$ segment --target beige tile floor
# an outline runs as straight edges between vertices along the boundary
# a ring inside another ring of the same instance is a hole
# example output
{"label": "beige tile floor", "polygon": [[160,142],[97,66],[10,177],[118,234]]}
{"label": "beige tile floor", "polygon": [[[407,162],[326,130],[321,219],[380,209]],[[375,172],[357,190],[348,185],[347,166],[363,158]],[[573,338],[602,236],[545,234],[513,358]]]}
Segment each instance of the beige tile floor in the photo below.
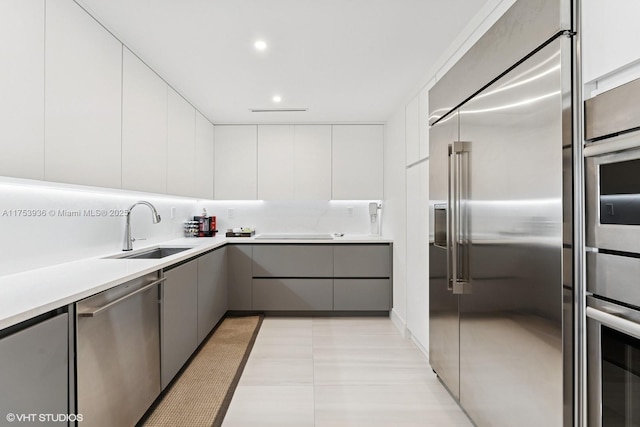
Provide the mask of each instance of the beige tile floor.
{"label": "beige tile floor", "polygon": [[254,426],[302,427],[351,426],[383,427],[395,426],[472,426],[467,418],[434,375],[425,357],[411,341],[403,338],[388,318],[290,318],[266,317],[264,321],[224,421],[223,427]]}

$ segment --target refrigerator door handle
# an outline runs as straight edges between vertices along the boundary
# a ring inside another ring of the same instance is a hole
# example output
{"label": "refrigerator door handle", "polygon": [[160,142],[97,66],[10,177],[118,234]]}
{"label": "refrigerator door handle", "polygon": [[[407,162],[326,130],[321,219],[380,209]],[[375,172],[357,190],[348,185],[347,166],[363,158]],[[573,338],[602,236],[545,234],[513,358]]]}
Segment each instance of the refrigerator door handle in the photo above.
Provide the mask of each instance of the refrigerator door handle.
{"label": "refrigerator door handle", "polygon": [[449,161],[448,165],[449,171],[449,196],[450,215],[448,215],[448,244],[447,263],[449,279],[447,288],[455,294],[470,293],[469,264],[469,222],[466,203],[469,195],[469,174],[468,167],[470,142],[456,141],[449,145]]}
{"label": "refrigerator door handle", "polygon": [[448,208],[446,212],[446,224],[447,230],[446,234],[447,260],[447,290],[453,291],[453,284],[456,280],[456,271],[454,265],[458,262],[456,261],[457,253],[455,249],[456,242],[454,236],[454,222],[456,205],[454,192],[452,191],[455,186],[454,180],[455,174],[455,156],[453,153],[453,144],[448,144],[448,151],[447,176],[448,191],[447,193],[448,203]]}

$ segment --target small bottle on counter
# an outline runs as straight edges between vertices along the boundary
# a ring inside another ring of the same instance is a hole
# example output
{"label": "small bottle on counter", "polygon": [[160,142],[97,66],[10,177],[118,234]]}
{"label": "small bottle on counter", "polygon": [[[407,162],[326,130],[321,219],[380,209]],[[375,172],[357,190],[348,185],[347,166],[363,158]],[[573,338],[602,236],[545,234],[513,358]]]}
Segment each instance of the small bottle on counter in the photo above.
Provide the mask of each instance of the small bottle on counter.
{"label": "small bottle on counter", "polygon": [[209,221],[206,210],[204,207],[203,210],[202,214],[199,219],[199,232],[198,236],[201,237],[205,237],[209,235]]}

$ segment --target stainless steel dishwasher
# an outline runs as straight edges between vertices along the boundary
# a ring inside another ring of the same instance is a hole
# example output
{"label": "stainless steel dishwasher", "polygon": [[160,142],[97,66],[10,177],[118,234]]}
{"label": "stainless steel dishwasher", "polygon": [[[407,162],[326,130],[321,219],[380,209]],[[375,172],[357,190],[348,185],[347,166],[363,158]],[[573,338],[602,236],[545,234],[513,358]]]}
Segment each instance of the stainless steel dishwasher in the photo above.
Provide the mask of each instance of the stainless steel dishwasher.
{"label": "stainless steel dishwasher", "polygon": [[151,273],[85,299],[76,303],[77,332],[77,412],[83,415],[83,426],[134,426],[160,393],[160,378],[159,285],[164,279],[159,272]]}

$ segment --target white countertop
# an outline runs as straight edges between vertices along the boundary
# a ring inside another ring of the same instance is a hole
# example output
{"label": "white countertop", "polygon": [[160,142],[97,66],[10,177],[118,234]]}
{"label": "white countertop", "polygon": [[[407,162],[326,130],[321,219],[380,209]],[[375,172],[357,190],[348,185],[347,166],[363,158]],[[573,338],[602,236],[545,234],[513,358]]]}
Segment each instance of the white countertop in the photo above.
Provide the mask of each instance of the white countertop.
{"label": "white countertop", "polygon": [[[120,253],[106,253],[100,257],[85,259],[0,277],[0,330],[87,297],[148,273],[155,271],[230,243],[271,244],[275,243],[296,244],[385,243],[392,243],[391,240],[372,236],[347,235],[326,240],[284,239],[227,238],[222,236],[207,238],[184,238],[172,240],[150,246],[192,247],[191,249],[160,259],[103,259]],[[135,252],[146,249],[141,245]]]}

